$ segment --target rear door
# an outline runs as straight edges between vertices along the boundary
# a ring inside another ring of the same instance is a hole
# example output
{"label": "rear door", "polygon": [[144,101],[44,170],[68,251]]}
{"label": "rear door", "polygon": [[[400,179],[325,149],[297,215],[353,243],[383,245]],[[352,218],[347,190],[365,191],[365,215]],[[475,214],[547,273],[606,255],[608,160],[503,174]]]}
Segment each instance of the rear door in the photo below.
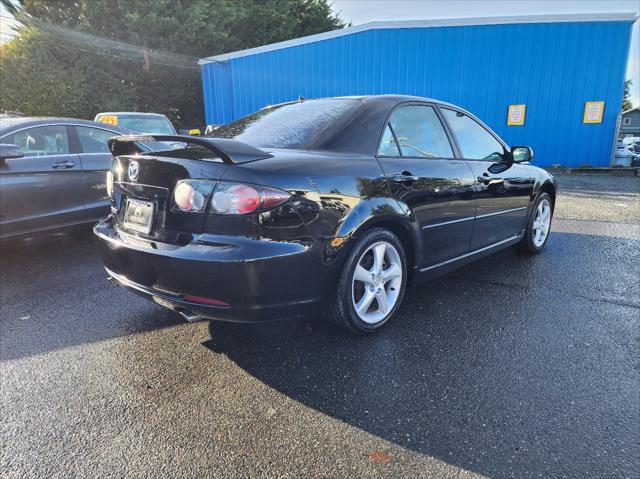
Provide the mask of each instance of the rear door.
{"label": "rear door", "polygon": [[111,164],[112,156],[107,144],[107,140],[114,136],[120,135],[120,133],[102,128],[76,125],[72,127],[73,138],[79,145],[82,165],[83,185],[83,198],[88,219],[97,219],[109,213],[109,199],[106,188],[106,174]]}
{"label": "rear door", "polygon": [[474,213],[474,177],[466,161],[456,158],[452,143],[435,108],[428,104],[405,104],[396,108],[391,114],[379,146],[378,160],[384,172],[393,195],[411,209],[419,226],[422,243],[421,266],[432,266],[464,254],[468,251],[472,233]]}
{"label": "rear door", "polygon": [[529,169],[526,165],[514,163],[505,145],[491,132],[480,123],[463,112],[448,108],[440,107],[442,112],[454,135],[461,153],[473,171],[476,203],[475,222],[471,244],[472,251],[509,239],[519,234],[524,227],[527,216],[527,210],[532,192],[533,184]]}
{"label": "rear door", "polygon": [[69,127],[57,124],[29,128],[4,136],[0,141],[4,143],[15,144],[21,148],[25,155],[21,158],[5,160],[0,166],[1,199],[0,204],[0,235],[7,236],[81,222],[85,220],[82,172],[79,156],[71,151]]}

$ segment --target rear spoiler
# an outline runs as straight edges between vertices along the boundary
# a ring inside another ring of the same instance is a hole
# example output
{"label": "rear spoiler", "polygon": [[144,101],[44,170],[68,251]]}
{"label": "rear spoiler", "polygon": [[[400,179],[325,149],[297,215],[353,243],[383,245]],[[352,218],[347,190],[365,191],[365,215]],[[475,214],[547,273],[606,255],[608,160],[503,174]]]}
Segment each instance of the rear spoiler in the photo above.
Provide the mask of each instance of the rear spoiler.
{"label": "rear spoiler", "polygon": [[[178,135],[123,135],[110,138],[107,143],[113,156],[128,155],[134,154],[142,152],[142,149],[136,145],[136,142],[177,142],[198,145],[212,152],[225,163],[229,164],[240,163],[272,157],[271,154],[242,142],[234,140],[222,138],[208,138]],[[168,153],[163,148],[164,156]],[[179,156],[178,149],[175,157]]]}

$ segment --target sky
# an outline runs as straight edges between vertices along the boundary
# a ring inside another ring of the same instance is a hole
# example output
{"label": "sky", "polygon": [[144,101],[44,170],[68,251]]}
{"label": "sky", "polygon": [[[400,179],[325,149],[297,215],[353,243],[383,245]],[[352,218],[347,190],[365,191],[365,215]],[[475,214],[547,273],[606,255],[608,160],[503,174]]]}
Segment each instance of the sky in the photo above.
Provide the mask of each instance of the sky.
{"label": "sky", "polygon": [[4,43],[12,39],[15,34],[12,30],[11,26],[15,24],[11,16],[4,7],[4,6],[0,4],[0,44]]}
{"label": "sky", "polygon": [[[332,8],[334,12],[339,13],[342,19],[356,25],[372,21],[395,20],[417,20],[451,18],[505,16],[527,14],[630,12],[640,13],[640,0],[332,0]],[[635,106],[640,105],[640,19],[633,26],[630,52],[626,78],[632,79],[631,98]],[[14,34],[10,27],[12,22],[7,11],[0,4],[0,43],[10,40]]]}
{"label": "sky", "polygon": [[[332,8],[335,13],[339,13],[343,20],[357,25],[373,21],[408,20],[419,20],[453,18],[507,16],[529,14],[588,13],[640,12],[640,0],[472,0],[333,0]],[[635,106],[640,105],[640,19],[633,25],[631,44],[626,79],[632,78],[631,98]]]}

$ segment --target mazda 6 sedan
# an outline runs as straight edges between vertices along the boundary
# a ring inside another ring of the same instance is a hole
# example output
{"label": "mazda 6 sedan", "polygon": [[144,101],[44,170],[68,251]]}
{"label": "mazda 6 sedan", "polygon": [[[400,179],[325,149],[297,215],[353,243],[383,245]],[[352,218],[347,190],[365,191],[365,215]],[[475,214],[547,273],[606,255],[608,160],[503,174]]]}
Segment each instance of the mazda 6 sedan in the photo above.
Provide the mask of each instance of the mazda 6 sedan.
{"label": "mazda 6 sedan", "polygon": [[[114,157],[108,180],[112,214],[94,228],[101,257],[112,280],[192,320],[205,319],[252,321],[298,317],[325,312],[344,328],[357,333],[370,333],[384,326],[398,311],[408,284],[421,282],[501,249],[515,245],[527,253],[540,253],[548,239],[556,194],[554,178],[545,171],[529,164],[534,154],[528,146],[509,147],[474,115],[453,105],[419,97],[388,95],[307,100],[272,106],[214,130],[216,137],[154,136],[124,136],[108,140]],[[185,148],[159,152],[141,152],[138,141],[184,141]]]}

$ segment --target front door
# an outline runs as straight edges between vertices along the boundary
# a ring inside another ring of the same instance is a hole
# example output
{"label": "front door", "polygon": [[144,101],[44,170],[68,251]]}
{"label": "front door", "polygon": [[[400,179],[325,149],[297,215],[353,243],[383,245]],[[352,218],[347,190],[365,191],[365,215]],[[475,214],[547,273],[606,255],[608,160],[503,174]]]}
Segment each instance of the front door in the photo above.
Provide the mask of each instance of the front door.
{"label": "front door", "polygon": [[0,142],[18,145],[24,153],[24,157],[4,160],[0,165],[0,236],[7,236],[81,222],[85,219],[82,172],[79,155],[71,153],[69,140],[68,127],[64,125],[50,125],[26,129],[3,137]]}
{"label": "front door", "polygon": [[409,104],[398,107],[391,115],[378,151],[378,159],[394,196],[411,209],[420,232],[422,246],[419,253],[421,267],[432,266],[464,254],[468,252],[473,228],[474,210],[474,177],[466,161],[455,158],[453,147],[436,111],[433,106],[422,104]]}
{"label": "front door", "polygon": [[513,162],[505,146],[486,128],[468,115],[455,110],[441,107],[444,116],[455,136],[462,154],[472,169],[475,182],[475,195],[476,201],[475,222],[471,246],[472,251],[510,239],[520,234],[526,225],[527,211],[533,187],[533,182],[527,166]]}

